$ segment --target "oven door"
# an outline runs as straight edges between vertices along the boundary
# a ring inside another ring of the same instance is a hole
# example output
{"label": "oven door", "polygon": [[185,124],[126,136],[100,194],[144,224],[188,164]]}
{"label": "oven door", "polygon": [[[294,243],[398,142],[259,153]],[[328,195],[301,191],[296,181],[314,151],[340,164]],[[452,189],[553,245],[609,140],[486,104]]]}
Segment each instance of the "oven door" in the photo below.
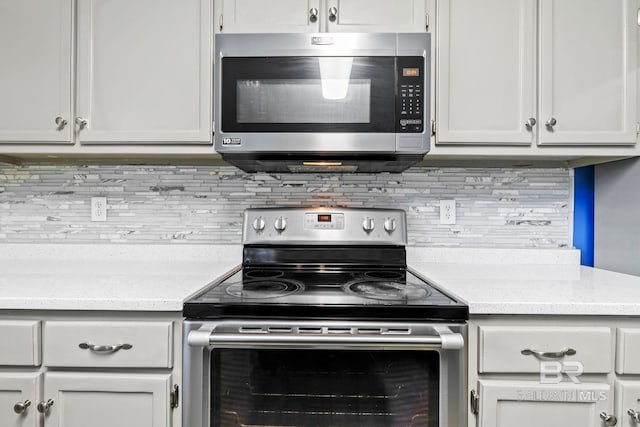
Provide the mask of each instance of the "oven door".
{"label": "oven door", "polygon": [[185,325],[184,384],[184,405],[183,419],[185,427],[286,426],[381,426],[462,427],[464,420],[464,325],[435,326],[424,325],[363,323],[292,322],[239,322],[204,323],[186,321]]}

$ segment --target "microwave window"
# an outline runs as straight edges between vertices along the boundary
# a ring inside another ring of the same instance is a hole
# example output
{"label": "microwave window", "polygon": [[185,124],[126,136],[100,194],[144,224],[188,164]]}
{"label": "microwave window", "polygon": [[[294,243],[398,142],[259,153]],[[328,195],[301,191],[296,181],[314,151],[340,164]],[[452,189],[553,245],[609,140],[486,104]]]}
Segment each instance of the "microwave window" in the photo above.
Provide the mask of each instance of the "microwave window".
{"label": "microwave window", "polygon": [[265,79],[237,80],[236,86],[237,106],[237,123],[369,123],[371,118],[371,79],[354,79],[328,78],[326,79]]}

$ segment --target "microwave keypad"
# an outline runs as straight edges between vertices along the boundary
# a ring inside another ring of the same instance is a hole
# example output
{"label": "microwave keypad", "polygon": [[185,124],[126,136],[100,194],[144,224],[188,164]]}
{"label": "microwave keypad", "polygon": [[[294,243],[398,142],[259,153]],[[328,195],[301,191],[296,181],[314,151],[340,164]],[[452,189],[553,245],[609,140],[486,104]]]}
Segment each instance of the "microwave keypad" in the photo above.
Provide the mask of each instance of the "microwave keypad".
{"label": "microwave keypad", "polygon": [[399,57],[397,60],[397,87],[396,110],[396,132],[403,133],[422,133],[424,129],[424,84],[426,80],[424,74],[424,57]]}

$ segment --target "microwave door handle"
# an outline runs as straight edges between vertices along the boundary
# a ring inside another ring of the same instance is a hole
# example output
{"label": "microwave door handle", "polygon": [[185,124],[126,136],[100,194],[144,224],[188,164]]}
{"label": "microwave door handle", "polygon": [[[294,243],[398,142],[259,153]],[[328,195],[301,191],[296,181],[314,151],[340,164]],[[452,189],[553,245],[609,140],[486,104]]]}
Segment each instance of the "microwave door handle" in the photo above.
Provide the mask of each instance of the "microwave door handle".
{"label": "microwave door handle", "polygon": [[306,334],[274,333],[260,334],[220,333],[210,330],[201,330],[189,332],[188,343],[193,346],[203,346],[217,348],[303,348],[307,349],[332,348],[357,349],[372,348],[419,350],[432,350],[436,349],[451,350],[458,350],[464,348],[464,339],[461,334],[452,332],[446,328],[435,328],[437,335],[374,335]]}

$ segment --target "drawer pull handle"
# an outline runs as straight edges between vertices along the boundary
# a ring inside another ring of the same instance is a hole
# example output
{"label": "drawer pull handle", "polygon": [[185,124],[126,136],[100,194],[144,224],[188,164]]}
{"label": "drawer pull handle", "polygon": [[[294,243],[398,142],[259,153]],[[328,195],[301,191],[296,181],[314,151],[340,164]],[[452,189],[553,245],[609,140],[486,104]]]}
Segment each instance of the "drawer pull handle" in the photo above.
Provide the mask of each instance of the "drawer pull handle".
{"label": "drawer pull handle", "polygon": [[528,348],[521,351],[521,355],[532,355],[539,359],[560,359],[566,356],[572,356],[577,353],[575,349],[569,348],[563,350],[558,352],[545,352],[529,349]]}
{"label": "drawer pull handle", "polygon": [[128,350],[134,347],[130,344],[105,345],[98,345],[86,343],[80,343],[79,348],[83,349],[87,349],[97,353],[107,354],[116,352],[120,350]]}
{"label": "drawer pull handle", "polygon": [[636,424],[640,424],[640,412],[637,412],[632,409],[629,409],[627,412],[628,414],[631,418]]}
{"label": "drawer pull handle", "polygon": [[37,404],[37,411],[44,414],[47,414],[52,406],[54,405],[54,401],[52,399],[48,399],[47,402],[42,401]]}
{"label": "drawer pull handle", "polygon": [[16,414],[24,414],[31,405],[31,401],[27,400],[23,401],[25,402],[18,402],[14,405],[13,409]]}
{"label": "drawer pull handle", "polygon": [[606,426],[615,426],[617,423],[617,419],[614,415],[610,415],[605,412],[600,412],[600,417],[604,422]]}

